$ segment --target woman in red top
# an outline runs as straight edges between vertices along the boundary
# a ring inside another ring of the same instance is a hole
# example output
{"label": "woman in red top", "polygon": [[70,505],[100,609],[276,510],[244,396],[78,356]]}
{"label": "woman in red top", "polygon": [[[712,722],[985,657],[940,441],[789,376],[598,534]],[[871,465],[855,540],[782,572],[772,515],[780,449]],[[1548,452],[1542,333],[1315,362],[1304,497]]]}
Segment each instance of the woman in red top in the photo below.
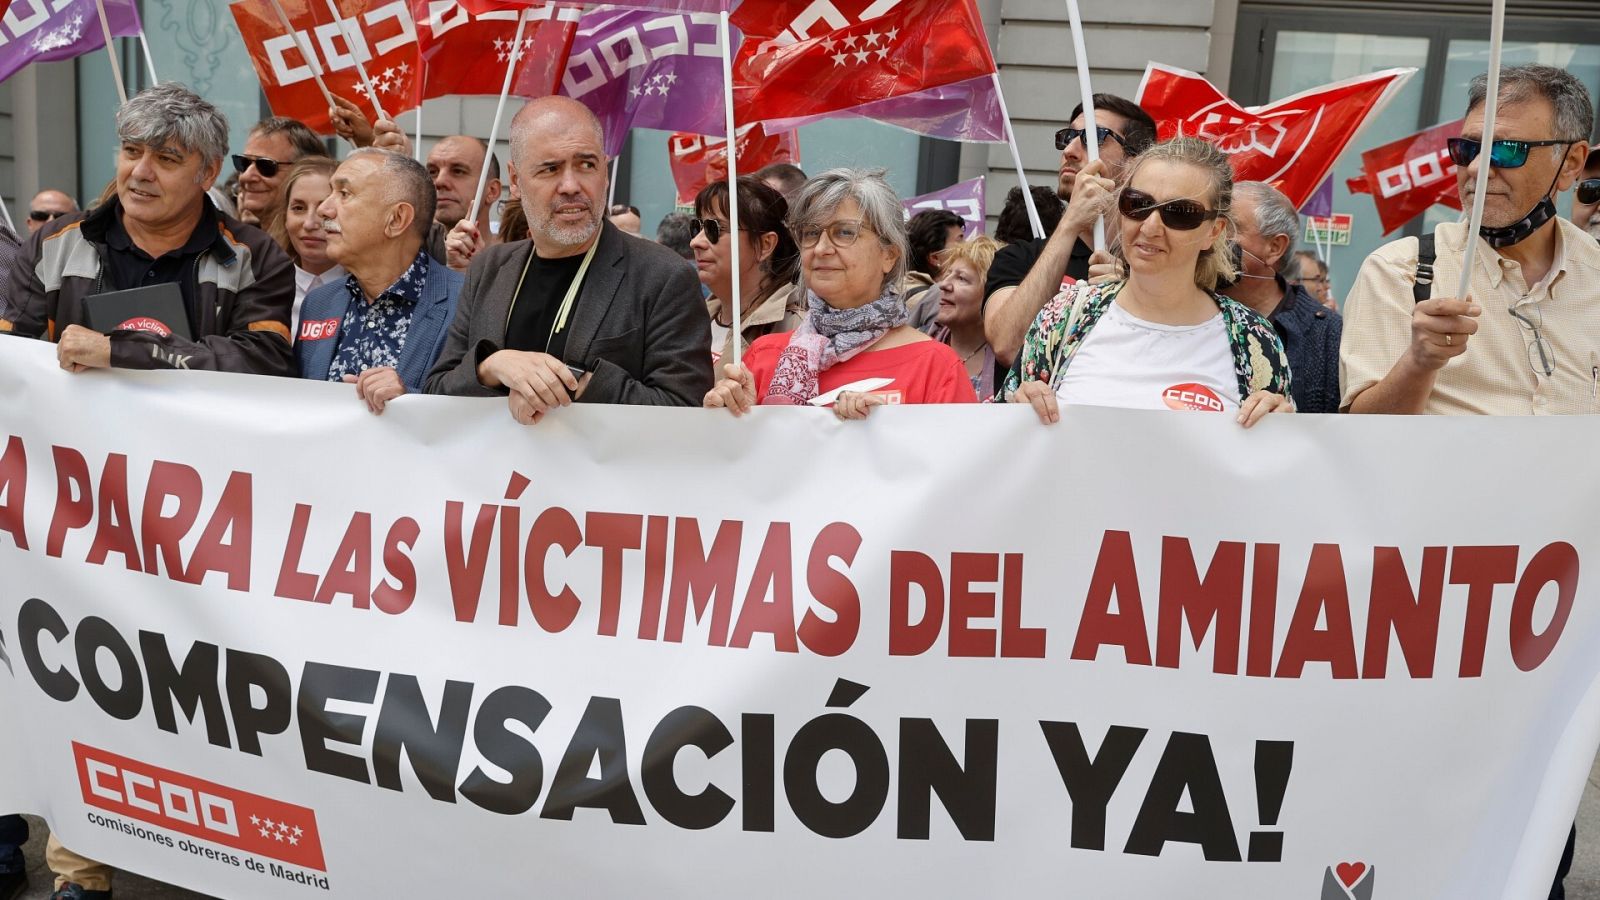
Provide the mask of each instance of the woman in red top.
{"label": "woman in red top", "polygon": [[975,402],[977,398],[961,361],[950,348],[909,327],[904,298],[895,292],[905,273],[907,242],[902,204],[880,173],[836,168],[808,181],[795,200],[789,222],[801,249],[801,288],[809,305],[806,321],[792,333],[767,335],[755,341],[744,356],[744,365],[724,364],[724,376],[704,398],[705,407],[723,407],[740,416],[755,405],[830,405],[841,419],[865,418],[872,406],[901,403]]}

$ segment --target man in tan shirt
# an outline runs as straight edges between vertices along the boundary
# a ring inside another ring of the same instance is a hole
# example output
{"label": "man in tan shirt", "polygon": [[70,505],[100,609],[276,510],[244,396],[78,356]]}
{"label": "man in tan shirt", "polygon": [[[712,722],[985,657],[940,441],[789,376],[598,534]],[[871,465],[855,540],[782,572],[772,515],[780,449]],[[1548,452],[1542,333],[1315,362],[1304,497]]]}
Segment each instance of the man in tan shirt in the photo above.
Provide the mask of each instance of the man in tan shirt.
{"label": "man in tan shirt", "polygon": [[1480,152],[1486,77],[1473,79],[1461,141],[1452,145],[1462,206],[1471,209],[1478,167],[1493,157],[1467,298],[1456,298],[1467,235],[1464,221],[1437,226],[1431,295],[1419,302],[1414,295],[1419,251],[1418,238],[1405,238],[1381,247],[1366,260],[1345,304],[1346,324],[1341,354],[1342,409],[1349,412],[1520,415],[1600,413],[1600,244],[1555,211],[1554,196],[1572,187],[1584,167],[1595,109],[1585,87],[1565,70],[1531,64],[1502,70],[1494,149]]}

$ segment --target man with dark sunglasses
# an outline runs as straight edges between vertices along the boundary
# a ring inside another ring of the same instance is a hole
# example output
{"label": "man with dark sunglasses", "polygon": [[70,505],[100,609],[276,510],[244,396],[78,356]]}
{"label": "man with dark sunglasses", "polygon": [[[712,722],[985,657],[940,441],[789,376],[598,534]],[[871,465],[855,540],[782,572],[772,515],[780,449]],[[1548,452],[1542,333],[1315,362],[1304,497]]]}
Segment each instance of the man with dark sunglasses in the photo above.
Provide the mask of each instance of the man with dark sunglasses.
{"label": "man with dark sunglasses", "polygon": [[280,188],[290,166],[304,156],[327,154],[326,146],[306,125],[292,118],[273,116],[258,122],[251,131],[242,153],[233,155],[230,161],[239,177],[238,219],[267,228],[281,206]]}
{"label": "man with dark sunglasses", "polygon": [[47,189],[37,193],[30,202],[27,229],[30,235],[57,218],[77,212],[79,207],[70,196],[59,190]]}
{"label": "man with dark sunglasses", "polygon": [[[990,344],[999,362],[1009,367],[1030,325],[1047,302],[1059,292],[1063,284],[1089,277],[1093,225],[1126,162],[1155,142],[1155,122],[1134,102],[1111,94],[1095,94],[1094,129],[1086,123],[1081,104],[1075,108],[1067,126],[1056,133],[1054,146],[1062,152],[1056,194],[1069,205],[1049,237],[1010,243],[996,254],[985,283],[984,325]],[[1089,164],[1084,140],[1097,140],[1100,160]],[[1084,194],[1076,205],[1072,203],[1074,192],[1081,183]]]}
{"label": "man with dark sunglasses", "polygon": [[1600,240],[1600,144],[1595,144],[1589,150],[1580,182],[1574,192],[1570,216],[1571,220],[1595,239]]}

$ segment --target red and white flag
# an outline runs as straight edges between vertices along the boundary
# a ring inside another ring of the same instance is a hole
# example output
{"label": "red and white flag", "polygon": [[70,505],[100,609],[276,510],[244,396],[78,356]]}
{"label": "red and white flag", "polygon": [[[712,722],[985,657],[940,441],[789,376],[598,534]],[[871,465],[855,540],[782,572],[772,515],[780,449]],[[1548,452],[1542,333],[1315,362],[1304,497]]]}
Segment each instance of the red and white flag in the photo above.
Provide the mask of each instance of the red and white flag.
{"label": "red and white flag", "polygon": [[[679,132],[671,135],[668,143],[671,168],[677,191],[677,201],[680,206],[691,205],[696,195],[710,182],[727,180],[727,147],[724,137]],[[768,135],[760,123],[738,127],[736,145],[738,172],[750,174],[771,163],[786,162],[798,165],[800,159],[798,135],[794,130]]]}
{"label": "red and white flag", "polygon": [[[873,7],[890,7],[878,16],[873,8],[862,9],[859,20],[850,19],[828,4],[837,19],[791,18],[785,3],[771,4],[778,9],[749,10],[750,2],[741,7],[740,18],[757,31],[770,31],[782,20],[787,34],[763,41],[748,40],[734,61],[734,92],[737,120],[746,122],[817,115],[855,108],[993,74],[996,70],[979,14],[971,0],[884,0]],[[806,39],[796,39],[795,27],[805,28]],[[816,28],[818,21],[835,27]]]}
{"label": "red and white flag", "polygon": [[1269,182],[1283,192],[1297,208],[1306,203],[1359,132],[1377,116],[1415,72],[1416,68],[1394,68],[1329,84],[1257,107],[1241,107],[1195,72],[1149,63],[1135,100],[1156,120],[1159,140],[1195,135],[1216,144],[1231,157],[1236,179]]}
{"label": "red and white flag", "polygon": [[527,17],[521,41],[521,55],[511,94],[525,98],[553,95],[559,87],[582,13],[581,5],[538,4],[473,11],[457,0],[411,0],[412,15],[417,23],[425,74],[422,96],[426,99],[454,95],[498,95],[503,87],[505,68],[513,51],[518,14]]}
{"label": "red and white flag", "polygon": [[1362,153],[1362,177],[1348,180],[1347,186],[1351,193],[1368,193],[1373,195],[1385,235],[1393,232],[1435,204],[1442,204],[1457,210],[1463,209],[1457,188],[1456,167],[1449,155],[1446,141],[1461,134],[1463,119],[1442,124]]}

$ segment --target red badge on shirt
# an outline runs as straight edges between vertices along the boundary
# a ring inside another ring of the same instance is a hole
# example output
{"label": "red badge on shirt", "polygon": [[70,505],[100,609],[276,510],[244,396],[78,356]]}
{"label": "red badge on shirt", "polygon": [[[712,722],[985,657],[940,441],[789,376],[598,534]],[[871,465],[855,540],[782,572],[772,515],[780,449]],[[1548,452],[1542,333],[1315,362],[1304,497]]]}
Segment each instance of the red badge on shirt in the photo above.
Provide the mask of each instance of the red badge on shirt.
{"label": "red badge on shirt", "polygon": [[304,341],[315,341],[333,337],[336,334],[340,321],[337,317],[323,320],[306,320],[301,322],[299,340]]}
{"label": "red badge on shirt", "polygon": [[1220,412],[1225,411],[1225,406],[1221,398],[1212,389],[1197,383],[1184,383],[1171,386],[1163,392],[1163,400],[1168,407],[1175,410],[1190,410]]}

